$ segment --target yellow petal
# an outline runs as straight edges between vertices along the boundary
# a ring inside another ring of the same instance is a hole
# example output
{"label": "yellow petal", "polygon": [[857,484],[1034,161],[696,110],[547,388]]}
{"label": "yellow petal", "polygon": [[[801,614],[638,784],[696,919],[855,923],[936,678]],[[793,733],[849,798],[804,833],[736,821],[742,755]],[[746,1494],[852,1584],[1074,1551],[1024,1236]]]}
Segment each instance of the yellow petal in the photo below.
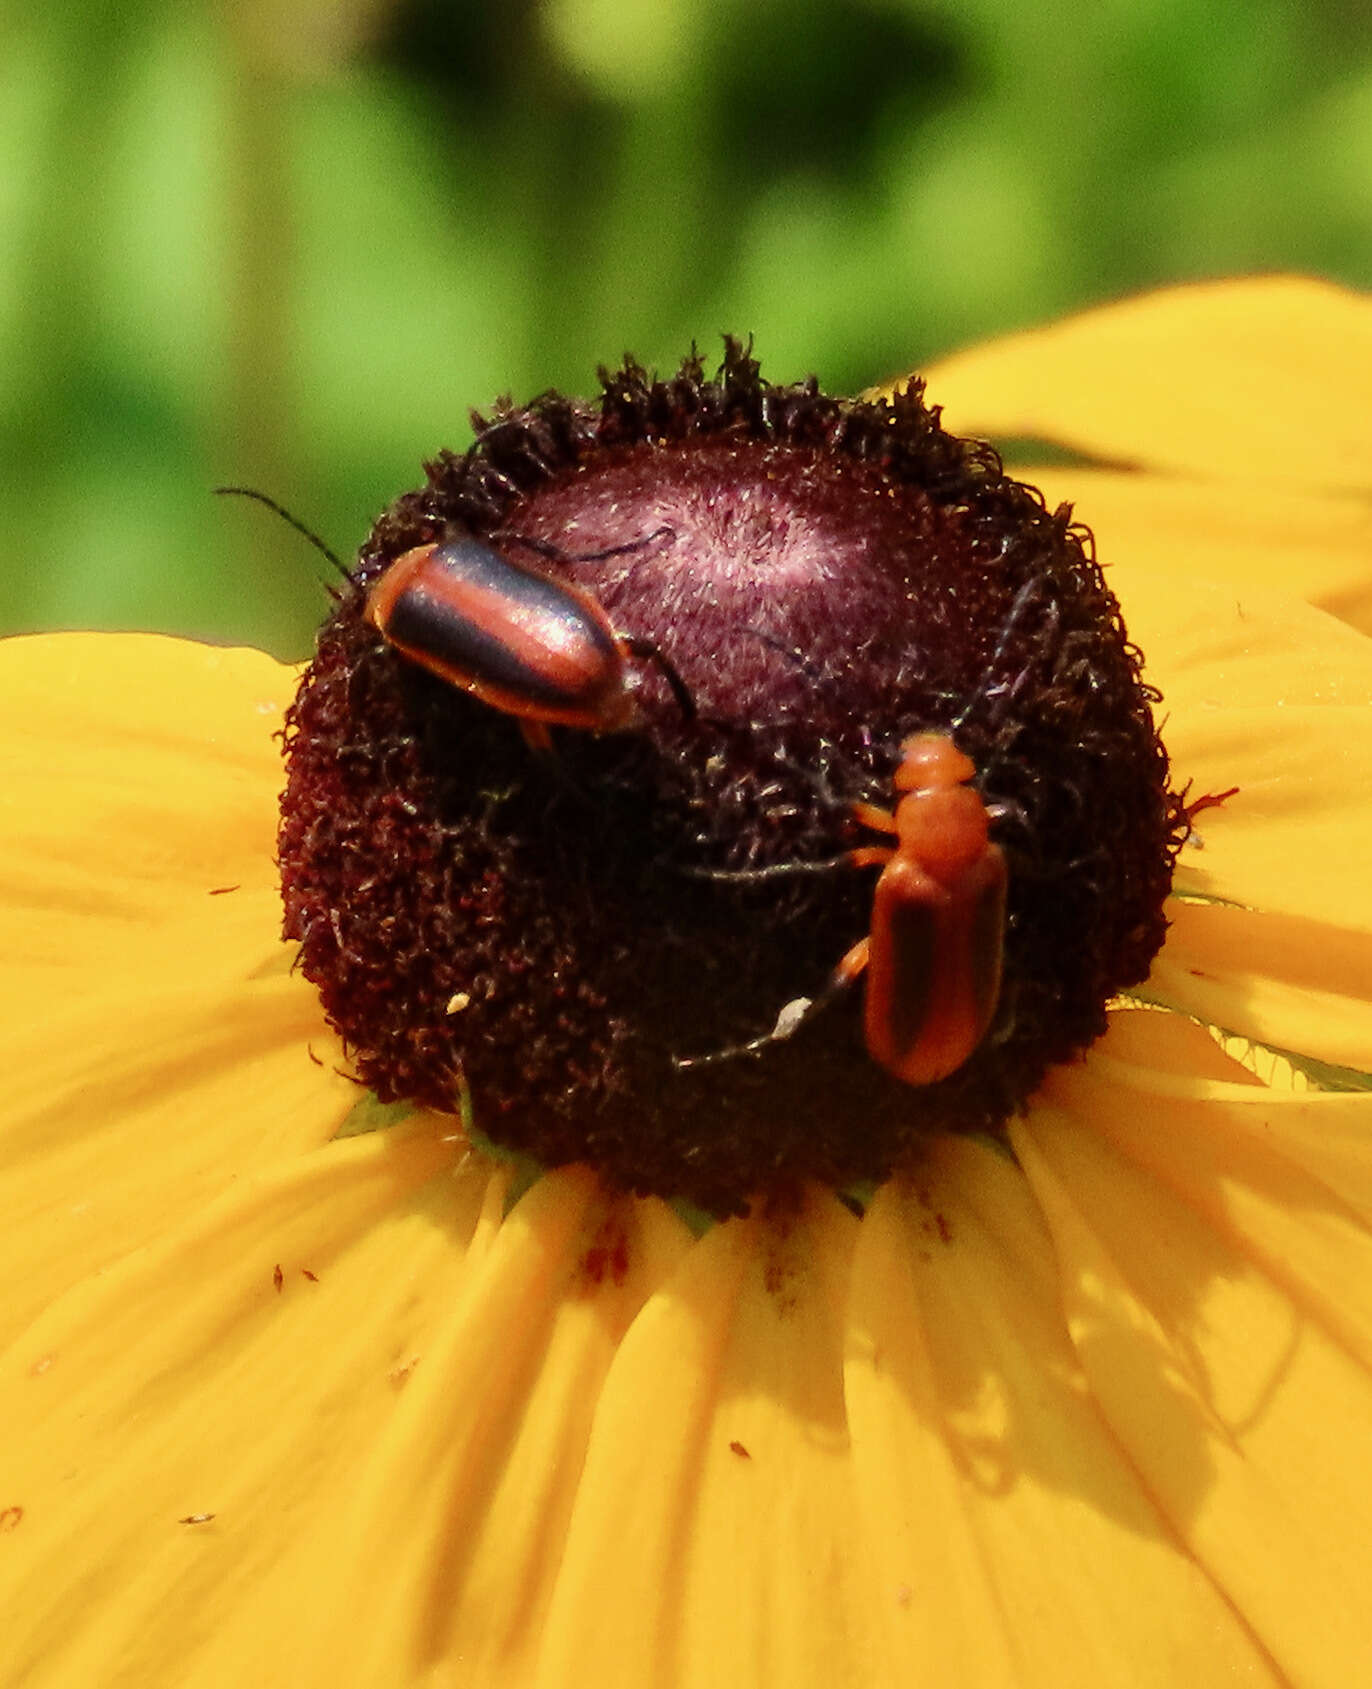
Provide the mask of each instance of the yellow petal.
{"label": "yellow petal", "polygon": [[1368,1643],[1361,1584],[1372,1523],[1372,1447],[1366,1433],[1372,1414],[1372,1098],[1293,1093],[1152,1075],[1096,1055],[1051,1075],[1044,1104],[1012,1129],[1014,1142],[1052,1233],[1073,1341],[1102,1414],[1174,1532],[1237,1610],[1288,1681],[1339,1689],[1362,1675]]}
{"label": "yellow petal", "polygon": [[1270,277],[1182,286],[1119,303],[956,355],[927,371],[930,400],[944,407],[946,425],[959,434],[1024,437],[1058,443],[1113,463],[1167,470],[1203,479],[1226,477],[1312,489],[1372,490],[1372,454],[1367,435],[1367,394],[1372,391],[1372,301],[1329,284],[1301,277]]}
{"label": "yellow petal", "polygon": [[[452,1682],[498,1689],[527,1682],[560,1571],[598,1399],[624,1331],[692,1244],[686,1228],[660,1203],[605,1199],[592,1175],[580,1169],[543,1179],[524,1197],[468,1273],[429,1337],[404,1401],[358,1472],[343,1528],[312,1533],[300,1550],[298,1579],[316,1590],[315,1624],[306,1627],[289,1682],[391,1689],[397,1683]],[[588,1594],[587,1631],[606,1613],[627,1624],[626,1593],[607,1570]],[[638,1489],[631,1498],[636,1517],[658,1518],[667,1504],[654,1490]],[[614,1680],[608,1663],[597,1660],[596,1681]],[[582,1654],[577,1681],[585,1681],[587,1655]]]}
{"label": "yellow petal", "polygon": [[1119,1059],[1138,1067],[1174,1074],[1182,1073],[1192,1080],[1215,1078],[1234,1083],[1256,1085],[1262,1083],[1250,1068],[1228,1053],[1211,1029],[1168,1010],[1130,1000],[1115,1003],[1109,1010],[1107,1033],[1092,1049],[1111,1051]]}
{"label": "yellow petal", "polygon": [[65,1011],[54,1005],[38,1024],[0,1025],[0,1053],[7,1077],[0,1109],[0,1270],[8,1289],[0,1304],[0,1343],[60,1291],[192,1214],[246,1169],[330,1139],[358,1098],[357,1087],[337,1071],[342,1052],[323,1023],[314,989],[282,969],[254,979],[209,948],[200,952],[191,978],[133,990],[120,981]]}
{"label": "yellow petal", "polygon": [[855,1258],[848,1398],[861,1509],[874,1568],[873,1585],[892,1655],[884,1683],[955,1684],[975,1689],[1043,1689],[1269,1683],[1277,1681],[1224,1598],[1184,1553],[1097,1414],[1062,1324],[1059,1286],[1049,1242],[1022,1177],[1006,1158],[971,1142],[946,1142],[912,1191],[886,1186],[866,1217]]}
{"label": "yellow petal", "polygon": [[1197,817],[1196,833],[1179,858],[1175,884],[1178,893],[1221,900],[1363,932],[1372,931],[1372,878],[1367,873],[1367,797],[1372,785],[1372,719],[1365,707],[1289,707],[1180,711],[1167,725],[1166,736],[1176,778],[1194,782],[1194,796],[1239,788],[1224,804]]}
{"label": "yellow petal", "polygon": [[606,1689],[701,1689],[720,1683],[775,1684],[797,1689],[890,1684],[893,1680],[868,1652],[870,1590],[863,1570],[851,1488],[841,1369],[843,1288],[857,1222],[829,1197],[816,1196],[789,1226],[757,1218],[716,1227],[686,1259],[679,1274],[650,1301],[621,1346],[598,1403],[538,1678],[539,1689],[571,1689],[592,1680]]}
{"label": "yellow petal", "polygon": [[[264,1641],[277,1651],[298,1628],[311,1586],[286,1574],[287,1560],[307,1530],[336,1534],[351,1515],[357,1471],[402,1402],[406,1377],[423,1365],[432,1333],[462,1284],[466,1252],[491,1182],[481,1170],[454,1177],[454,1147],[425,1122],[347,1141],[240,1177],[226,1196],[186,1217],[171,1235],[82,1283],[37,1320],[0,1359],[0,1420],[5,1424],[4,1504],[24,1510],[4,1544],[6,1669],[32,1689],[88,1684],[114,1689],[307,1681],[260,1667]],[[243,1618],[274,1612],[277,1598],[293,1607],[291,1626],[243,1635]],[[488,1232],[500,1216],[498,1182]]]}
{"label": "yellow petal", "polygon": [[[1161,570],[1167,580],[1201,577],[1249,596],[1255,591],[1281,593],[1288,604],[1297,597],[1366,632],[1372,632],[1372,503],[1358,497],[1315,495],[1268,483],[1218,484],[1197,479],[1086,468],[1029,467],[1012,472],[1041,490],[1050,509],[1068,501],[1093,532],[1113,590],[1121,597],[1131,632],[1135,631],[1134,593],[1139,579]],[[1142,633],[1135,634],[1147,652],[1155,648]]]}
{"label": "yellow petal", "polygon": [[0,641],[0,703],[7,721],[24,725],[6,747],[5,778],[0,784],[0,881],[6,890],[0,944],[0,980],[15,992],[86,990],[166,919],[179,923],[212,905],[275,887],[275,795],[281,784],[280,750],[273,739],[294,687],[293,672],[261,654],[154,637],[67,634]]}
{"label": "yellow petal", "polygon": [[[34,728],[0,781],[0,879],[11,894],[0,939],[0,1206],[12,1347],[0,1357],[0,1555],[5,1663],[35,1689],[271,1683],[500,1686],[786,1684],[1147,1685],[1354,1681],[1368,1518],[1372,1100],[1273,1093],[1189,1019],[1125,1009],[1089,1061],[1059,1073],[1017,1139],[1030,1178],[982,1145],[940,1145],[916,1187],[882,1191],[864,1225],[820,1194],[793,1216],[721,1225],[697,1246],[661,1205],[607,1198],[584,1170],[541,1181],[505,1218],[506,1179],[461,1158],[446,1121],[326,1144],[352,1097],[310,989],[286,971],[272,867],[278,723],[294,677],[265,658],[154,640],[64,640],[0,645],[0,703]],[[1113,582],[1166,701],[1178,778],[1235,797],[1199,817],[1178,886],[1247,907],[1183,905],[1148,990],[1201,1019],[1352,1066],[1368,1021],[1372,895],[1362,887],[1372,669],[1365,640],[1282,597],[1275,533],[1307,596],[1352,617],[1367,613],[1366,508],[1309,489],[1367,490],[1372,305],[1311,283],[1183,290],[987,353],[1019,378],[999,427],[1177,471],[1150,507],[1137,476],[1092,475],[1121,538]],[[1165,342],[1201,373],[1225,332],[1243,355],[1232,382],[1191,390],[1156,354]],[[978,398],[978,355],[968,355],[931,396]]]}
{"label": "yellow petal", "polygon": [[1169,932],[1141,994],[1234,1034],[1304,1057],[1362,1072],[1372,1071],[1372,932],[1217,904],[1193,904],[1174,899],[1168,906]]}
{"label": "yellow petal", "polygon": [[1286,594],[1259,587],[1213,582],[1182,568],[1122,566],[1109,571],[1109,584],[1120,598],[1128,634],[1144,653],[1146,678],[1164,693],[1159,716],[1169,719],[1186,709],[1213,710],[1238,706],[1332,703],[1372,704],[1372,640],[1335,618]]}

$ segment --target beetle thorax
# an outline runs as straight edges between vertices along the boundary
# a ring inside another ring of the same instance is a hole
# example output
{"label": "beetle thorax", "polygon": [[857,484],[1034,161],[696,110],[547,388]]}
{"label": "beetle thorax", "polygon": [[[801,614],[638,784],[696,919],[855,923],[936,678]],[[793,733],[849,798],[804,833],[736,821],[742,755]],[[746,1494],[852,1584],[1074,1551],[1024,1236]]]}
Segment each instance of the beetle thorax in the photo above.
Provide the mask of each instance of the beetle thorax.
{"label": "beetle thorax", "polygon": [[910,853],[933,878],[948,882],[983,854],[988,836],[988,818],[981,798],[969,786],[931,787],[907,794],[898,805],[895,817],[902,850]]}

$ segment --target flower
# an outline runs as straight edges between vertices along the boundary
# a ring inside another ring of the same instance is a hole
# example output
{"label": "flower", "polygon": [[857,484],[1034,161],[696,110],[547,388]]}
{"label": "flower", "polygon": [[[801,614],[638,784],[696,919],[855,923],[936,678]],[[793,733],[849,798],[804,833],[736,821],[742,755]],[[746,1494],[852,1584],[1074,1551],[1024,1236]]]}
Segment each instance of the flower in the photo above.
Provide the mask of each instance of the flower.
{"label": "flower", "polygon": [[[1163,908],[1188,822],[1114,598],[1078,524],[1006,474],[993,449],[942,430],[914,381],[893,402],[830,398],[812,381],[776,386],[736,340],[713,380],[693,353],[675,374],[654,378],[629,358],[591,402],[550,394],[481,420],[470,452],[440,455],[379,519],[323,628],[285,723],[286,778],[278,845],[285,931],[363,1083],[384,1101],[468,1111],[476,1128],[548,1168],[586,1160],[612,1184],[726,1215],[809,1178],[839,1190],[882,1181],[942,1130],[998,1132],[1046,1073],[1102,1035],[1109,998],[1144,979],[1167,931]],[[576,684],[550,686],[573,626]],[[937,796],[938,764],[975,787]],[[592,732],[607,705],[627,732]],[[849,964],[857,990],[833,984]],[[937,870],[929,850],[954,841]]]}
{"label": "flower", "polygon": [[445,1117],[422,1115],[374,1132],[312,992],[275,939],[274,741],[294,677],[264,657],[150,638],[38,637],[0,646],[8,745],[0,838],[6,1076],[0,1133],[6,1288],[0,1382],[0,1683],[470,1685],[1327,1684],[1355,1682],[1368,1650],[1361,1584],[1372,1514],[1372,900],[1362,868],[1372,807],[1372,600],[1363,401],[1372,373],[1372,304],[1311,282],[1269,280],[1173,290],[952,360],[928,379],[954,427],[1075,447],[1084,465],[1024,473],[1088,517],[1163,706],[1176,778],[1231,800],[1203,811],[1177,869],[1171,932],[1148,981],[1083,1061],[1053,1071],[1011,1131],[1014,1156],[974,1139],[940,1139],[918,1174],[880,1187],[861,1219],[818,1187],[784,1220],[756,1214],[693,1234],[664,1203],[610,1196],[580,1167],[534,1181],[469,1153]]}

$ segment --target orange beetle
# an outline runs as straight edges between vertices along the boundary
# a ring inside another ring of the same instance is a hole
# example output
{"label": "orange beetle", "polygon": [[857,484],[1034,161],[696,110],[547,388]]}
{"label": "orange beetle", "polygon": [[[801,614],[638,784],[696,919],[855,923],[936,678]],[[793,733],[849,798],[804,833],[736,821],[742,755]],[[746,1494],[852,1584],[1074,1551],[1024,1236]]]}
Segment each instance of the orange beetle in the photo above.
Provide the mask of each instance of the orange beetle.
{"label": "orange beetle", "polygon": [[786,1004],[771,1032],[743,1045],[697,1057],[675,1058],[677,1068],[693,1068],[753,1052],[785,1039],[835,997],[865,976],[864,1038],[870,1056],[907,1085],[926,1085],[946,1077],[966,1063],[989,1029],[1000,996],[1007,882],[1004,853],[989,837],[990,815],[980,795],[969,785],[976,769],[947,733],[923,732],[905,740],[893,781],[899,798],[893,811],[861,803],[853,811],[863,826],[894,837],[893,845],[864,845],[825,862],[779,864],[752,870],[704,870],[701,877],[746,883],[845,866],[880,866],[868,933],[843,956],[819,996]]}
{"label": "orange beetle", "polygon": [[864,1031],[870,1056],[907,1084],[924,1085],[945,1077],[961,1067],[987,1034],[1000,994],[1007,880],[1004,853],[990,838],[987,806],[969,784],[976,768],[945,733],[923,733],[906,740],[893,782],[900,796],[893,812],[863,804],[855,810],[864,826],[896,836],[894,846],[861,846],[848,855],[854,866],[879,865],[869,934],[852,947],[835,969],[832,988],[840,988],[865,973]]}

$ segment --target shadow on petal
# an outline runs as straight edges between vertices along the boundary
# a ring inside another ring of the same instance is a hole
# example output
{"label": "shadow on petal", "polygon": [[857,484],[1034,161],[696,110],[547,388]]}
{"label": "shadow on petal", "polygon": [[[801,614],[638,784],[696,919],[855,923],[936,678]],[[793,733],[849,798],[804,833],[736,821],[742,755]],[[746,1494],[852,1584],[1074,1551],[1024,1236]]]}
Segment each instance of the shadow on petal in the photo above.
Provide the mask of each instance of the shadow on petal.
{"label": "shadow on petal", "polygon": [[1372,1097],[1287,1092],[1131,1070],[1105,1053],[1051,1075],[1042,1105],[1013,1130],[1014,1141],[1052,1234],[1072,1340],[1099,1409],[1169,1525],[1292,1681],[1333,1686],[1355,1679],[1367,1643],[1360,1593],[1372,1467],[1366,1427],[1372,1417]]}

